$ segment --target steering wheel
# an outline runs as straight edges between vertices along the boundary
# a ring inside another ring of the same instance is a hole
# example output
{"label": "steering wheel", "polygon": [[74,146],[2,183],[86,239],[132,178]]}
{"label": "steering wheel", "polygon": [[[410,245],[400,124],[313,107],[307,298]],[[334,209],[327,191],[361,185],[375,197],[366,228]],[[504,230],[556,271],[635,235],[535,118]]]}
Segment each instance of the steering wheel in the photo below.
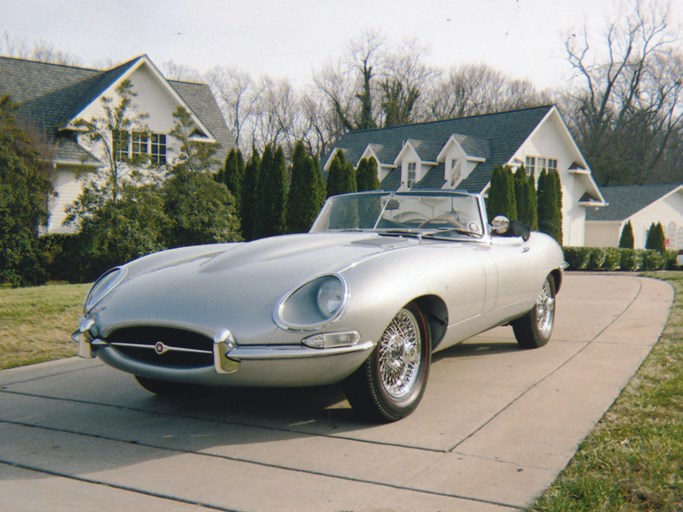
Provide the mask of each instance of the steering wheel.
{"label": "steering wheel", "polygon": [[465,226],[456,219],[450,216],[438,216],[431,218],[427,219],[419,224],[418,228],[422,228],[427,226],[431,224],[443,225],[444,224],[452,226],[459,229],[465,229]]}

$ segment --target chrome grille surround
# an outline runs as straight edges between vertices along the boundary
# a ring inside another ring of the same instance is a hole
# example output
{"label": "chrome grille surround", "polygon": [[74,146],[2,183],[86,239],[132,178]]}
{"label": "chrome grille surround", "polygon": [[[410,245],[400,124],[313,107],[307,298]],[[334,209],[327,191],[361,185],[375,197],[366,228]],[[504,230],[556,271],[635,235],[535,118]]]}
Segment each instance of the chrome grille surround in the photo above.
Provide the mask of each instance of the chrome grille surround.
{"label": "chrome grille surround", "polygon": [[111,347],[128,357],[139,361],[158,366],[177,368],[198,368],[214,366],[214,342],[212,338],[196,332],[186,330],[164,327],[144,326],[122,328],[114,331],[103,340]]}

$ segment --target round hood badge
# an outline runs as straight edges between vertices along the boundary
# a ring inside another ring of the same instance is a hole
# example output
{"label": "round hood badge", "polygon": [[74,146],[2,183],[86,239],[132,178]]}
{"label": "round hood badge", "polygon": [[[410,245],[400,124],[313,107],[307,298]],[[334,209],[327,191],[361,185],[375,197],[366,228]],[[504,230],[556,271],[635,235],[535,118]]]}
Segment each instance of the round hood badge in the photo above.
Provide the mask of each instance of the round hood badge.
{"label": "round hood badge", "polygon": [[162,355],[168,351],[170,349],[163,342],[159,341],[153,346],[155,351],[158,355]]}

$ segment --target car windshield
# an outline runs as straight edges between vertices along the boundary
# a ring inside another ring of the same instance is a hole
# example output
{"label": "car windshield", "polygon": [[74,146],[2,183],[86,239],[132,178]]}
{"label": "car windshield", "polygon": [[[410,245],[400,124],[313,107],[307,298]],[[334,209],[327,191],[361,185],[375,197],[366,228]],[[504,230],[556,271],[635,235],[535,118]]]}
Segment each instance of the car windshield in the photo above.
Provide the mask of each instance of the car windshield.
{"label": "car windshield", "polygon": [[333,231],[371,231],[386,235],[402,235],[429,236],[437,238],[481,238],[484,233],[482,218],[477,197],[466,194],[448,192],[427,194],[383,193],[364,193],[335,196],[328,199],[311,229],[310,233]]}

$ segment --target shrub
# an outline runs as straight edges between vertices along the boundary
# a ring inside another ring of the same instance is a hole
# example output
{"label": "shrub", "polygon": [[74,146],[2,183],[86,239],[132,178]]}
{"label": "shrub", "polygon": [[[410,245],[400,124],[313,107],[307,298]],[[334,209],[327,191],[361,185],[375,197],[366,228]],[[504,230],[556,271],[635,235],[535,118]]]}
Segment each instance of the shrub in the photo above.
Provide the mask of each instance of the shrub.
{"label": "shrub", "polygon": [[569,268],[573,270],[586,270],[590,262],[590,248],[580,247],[566,247],[564,250],[564,255],[565,259],[569,265]]}
{"label": "shrub", "polygon": [[605,248],[605,258],[604,269],[608,271],[614,271],[619,269],[621,261],[621,250],[613,247]]}
{"label": "shrub", "polygon": [[606,250],[603,248],[594,248],[589,251],[589,260],[588,269],[594,271],[603,270],[605,265],[606,257]]}
{"label": "shrub", "polygon": [[622,249],[621,256],[620,267],[622,271],[626,271],[631,272],[639,270],[642,262],[642,259],[640,255],[637,250],[631,249]]}
{"label": "shrub", "polygon": [[74,274],[74,269],[78,266],[77,262],[78,258],[78,239],[77,235],[69,234],[51,234],[40,237],[40,241],[42,255],[49,280],[58,281],[78,281]]}
{"label": "shrub", "polygon": [[642,263],[642,270],[649,271],[662,270],[665,265],[665,261],[661,253],[656,250],[652,250],[648,249],[648,250],[641,251]]}
{"label": "shrub", "polygon": [[677,261],[678,253],[677,251],[667,251],[664,253],[665,265],[665,270],[675,270],[680,268]]}

